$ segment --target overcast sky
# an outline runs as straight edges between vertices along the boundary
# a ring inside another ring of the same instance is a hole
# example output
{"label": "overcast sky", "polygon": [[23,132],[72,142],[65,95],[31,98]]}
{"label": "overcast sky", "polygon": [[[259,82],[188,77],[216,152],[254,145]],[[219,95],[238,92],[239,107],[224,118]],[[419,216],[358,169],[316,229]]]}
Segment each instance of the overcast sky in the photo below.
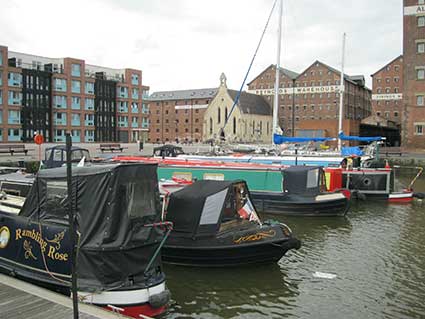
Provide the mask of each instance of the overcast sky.
{"label": "overcast sky", "polygon": [[[86,63],[117,68],[130,67],[143,70],[143,84],[150,86],[150,92],[168,90],[218,87],[221,71],[226,74],[230,88],[239,90],[273,4],[274,0],[74,0],[2,0],[0,15],[0,45],[8,46],[9,50],[51,57],[72,57],[84,59]],[[341,59],[342,33],[347,32],[346,59],[346,74],[364,74],[370,88],[370,75],[402,53],[402,0],[284,0],[284,24],[282,42],[281,66],[300,73],[317,59],[340,70]],[[248,82],[276,60],[278,18],[276,9],[266,35],[248,78]]]}

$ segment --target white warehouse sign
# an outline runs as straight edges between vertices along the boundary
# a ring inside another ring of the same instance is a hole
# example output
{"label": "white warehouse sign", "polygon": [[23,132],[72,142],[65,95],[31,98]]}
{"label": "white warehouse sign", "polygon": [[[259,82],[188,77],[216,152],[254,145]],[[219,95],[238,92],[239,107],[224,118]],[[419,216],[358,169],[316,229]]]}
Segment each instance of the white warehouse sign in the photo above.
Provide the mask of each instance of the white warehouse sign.
{"label": "white warehouse sign", "polygon": [[208,104],[206,104],[200,105],[196,104],[194,105],[179,105],[175,106],[175,109],[178,110],[195,109],[204,109],[208,107]]}
{"label": "white warehouse sign", "polygon": [[414,15],[425,14],[425,7],[424,5],[420,5],[418,6],[413,6],[405,7],[404,10],[404,15],[408,16],[409,15]]}
{"label": "white warehouse sign", "polygon": [[[305,94],[310,93],[318,93],[316,94],[325,93],[336,93],[340,92],[340,88],[342,88],[338,85],[333,85],[329,86],[319,86],[307,87],[285,88],[279,88],[279,95]],[[259,95],[274,95],[274,89],[255,89],[253,90],[248,90],[249,93],[251,93]],[[295,93],[294,91],[295,88]]]}
{"label": "white warehouse sign", "polygon": [[399,94],[373,94],[372,96],[372,100],[378,100],[376,101],[383,100],[402,100],[403,96],[401,93],[397,93]]}

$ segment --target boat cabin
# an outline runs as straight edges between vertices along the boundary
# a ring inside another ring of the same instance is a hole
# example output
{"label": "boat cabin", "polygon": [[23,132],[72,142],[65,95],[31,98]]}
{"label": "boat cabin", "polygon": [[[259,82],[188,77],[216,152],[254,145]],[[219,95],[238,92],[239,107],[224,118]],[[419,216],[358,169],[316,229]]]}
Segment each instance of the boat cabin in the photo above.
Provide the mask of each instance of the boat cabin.
{"label": "boat cabin", "polygon": [[287,194],[312,195],[316,195],[326,190],[325,174],[323,168],[319,166],[291,166],[282,170],[283,178],[283,192]]}
{"label": "boat cabin", "polygon": [[201,180],[171,194],[166,215],[167,220],[173,222],[173,234],[185,237],[195,237],[212,236],[219,232],[224,231],[236,225],[249,224],[249,221],[259,221],[256,211],[252,203],[246,183],[243,181],[223,181]]}
{"label": "boat cabin", "polygon": [[[66,147],[65,145],[57,145],[46,149],[45,154],[45,160],[44,162],[45,168],[51,168],[63,166],[66,162],[67,158]],[[80,147],[72,146],[71,149],[71,161],[74,163],[78,163],[84,158],[84,162],[90,162],[90,155],[88,150]]]}
{"label": "boat cabin", "polygon": [[176,157],[179,155],[185,154],[182,148],[183,147],[176,146],[169,144],[167,144],[162,146],[154,148],[153,153],[154,156],[159,157],[165,158],[166,157]]}

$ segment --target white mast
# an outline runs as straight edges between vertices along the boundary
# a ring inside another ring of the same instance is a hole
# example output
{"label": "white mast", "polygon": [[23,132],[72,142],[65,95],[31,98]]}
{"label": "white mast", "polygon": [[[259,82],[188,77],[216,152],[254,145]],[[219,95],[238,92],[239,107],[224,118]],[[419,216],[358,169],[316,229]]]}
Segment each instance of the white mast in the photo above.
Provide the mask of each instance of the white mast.
{"label": "white mast", "polygon": [[[345,48],[345,44],[346,34],[344,31],[343,36],[342,54],[341,71],[340,89],[339,92],[340,96],[339,115],[339,121],[338,134],[339,134],[344,131],[343,130],[343,105],[344,99],[343,101],[344,91],[344,68]],[[342,145],[342,141],[338,137],[338,151],[341,151]]]}
{"label": "white mast", "polygon": [[277,52],[276,73],[274,91],[275,91],[274,96],[273,112],[272,135],[272,144],[274,144],[274,142],[273,137],[274,133],[280,133],[278,129],[278,109],[279,97],[280,63],[281,42],[282,26],[283,4],[283,0],[280,0],[279,16],[278,41]]}

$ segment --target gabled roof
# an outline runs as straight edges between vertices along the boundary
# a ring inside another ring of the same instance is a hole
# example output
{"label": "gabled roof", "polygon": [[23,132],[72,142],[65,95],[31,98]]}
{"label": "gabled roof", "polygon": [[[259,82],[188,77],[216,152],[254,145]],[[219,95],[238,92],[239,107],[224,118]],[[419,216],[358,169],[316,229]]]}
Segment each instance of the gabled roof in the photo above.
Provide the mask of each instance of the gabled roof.
{"label": "gabled roof", "polygon": [[371,74],[371,78],[372,77],[381,71],[389,65],[390,65],[397,60],[404,57],[403,56],[402,54],[398,56],[392,60],[388,63],[386,64],[381,68],[377,71],[375,73]]}
{"label": "gabled roof", "polygon": [[[341,71],[334,68],[318,60],[317,60],[313,63],[302,72],[300,74],[297,79],[300,79],[303,74],[309,70],[309,69],[317,64],[320,64],[332,72],[337,73],[335,74],[340,75]],[[344,79],[354,84],[357,84],[350,76],[344,73]]]}
{"label": "gabled roof", "polygon": [[[293,79],[297,78],[299,74],[291,70],[280,67],[279,71],[291,79]],[[248,86],[257,79],[265,73],[271,68],[277,66],[274,64],[272,64],[269,66],[264,70],[257,76],[247,84]]]}
{"label": "gabled roof", "polygon": [[213,98],[217,94],[218,90],[217,88],[205,88],[203,89],[191,89],[185,90],[165,91],[155,92],[150,95],[149,100],[152,101],[179,100],[202,99],[209,98]]}
{"label": "gabled roof", "polygon": [[[272,111],[268,103],[262,96],[245,92],[242,92],[239,99],[238,105],[242,113],[248,114],[267,115],[272,115]],[[234,90],[228,90],[228,92],[231,97],[234,102],[239,91]]]}

